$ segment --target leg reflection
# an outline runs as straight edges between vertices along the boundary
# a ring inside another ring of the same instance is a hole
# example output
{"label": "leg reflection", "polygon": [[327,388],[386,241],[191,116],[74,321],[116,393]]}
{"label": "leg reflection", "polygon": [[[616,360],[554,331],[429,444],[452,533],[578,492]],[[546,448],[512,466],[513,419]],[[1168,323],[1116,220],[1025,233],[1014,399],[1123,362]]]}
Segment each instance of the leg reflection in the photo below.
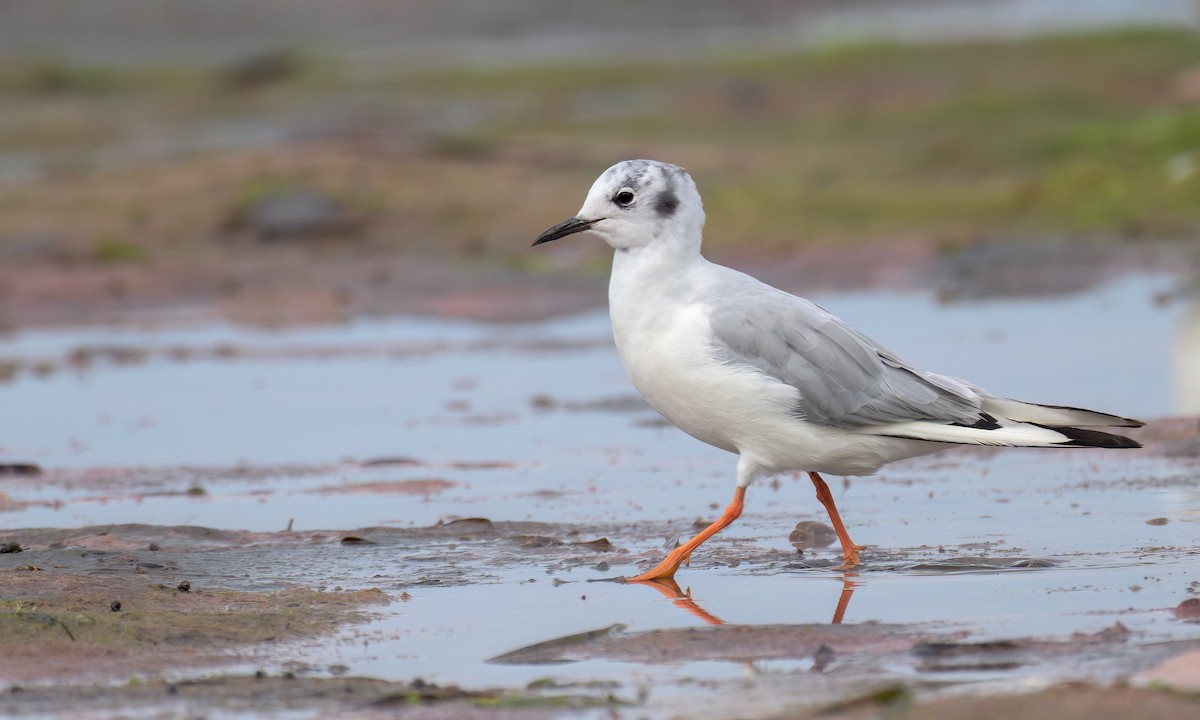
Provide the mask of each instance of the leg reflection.
{"label": "leg reflection", "polygon": [[841,624],[850,601],[852,595],[854,591],[861,583],[857,582],[857,573],[848,572],[842,575],[842,580],[843,586],[831,624]]}
{"label": "leg reflection", "polygon": [[704,610],[691,598],[690,589],[684,592],[672,577],[644,580],[628,580],[627,584],[636,584],[651,587],[668,599],[677,607],[681,608],[709,624],[716,625],[726,624],[722,620]]}
{"label": "leg reflection", "polygon": [[[690,589],[683,591],[674,579],[669,577],[649,580],[626,580],[627,584],[643,585],[652,588],[669,600],[677,607],[681,608],[709,624],[716,625],[726,624],[723,620],[704,610],[692,599]],[[847,572],[841,577],[842,587],[831,624],[841,624],[843,620],[853,593],[861,584],[857,579],[857,573]]]}

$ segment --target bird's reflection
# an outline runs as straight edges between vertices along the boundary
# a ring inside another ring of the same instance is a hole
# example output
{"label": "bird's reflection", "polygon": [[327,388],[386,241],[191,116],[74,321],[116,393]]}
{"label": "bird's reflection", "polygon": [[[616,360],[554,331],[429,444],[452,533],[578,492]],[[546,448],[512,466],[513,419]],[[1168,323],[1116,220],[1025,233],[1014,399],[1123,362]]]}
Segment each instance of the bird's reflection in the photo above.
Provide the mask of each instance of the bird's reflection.
{"label": "bird's reflection", "polygon": [[707,623],[713,625],[719,625],[726,624],[723,620],[705,611],[692,599],[690,587],[687,591],[683,591],[673,578],[668,577],[649,580],[631,580],[626,582],[630,584],[643,585],[654,589],[671,601],[673,605],[683,609]]}
{"label": "bird's reflection", "polygon": [[842,584],[842,588],[831,624],[841,624],[849,604],[852,595],[855,589],[861,584],[857,579],[857,573],[851,572],[845,572],[841,578]]}
{"label": "bird's reflection", "polygon": [[[659,579],[635,581],[627,580],[627,584],[643,585],[654,589],[678,607],[709,624],[714,625],[727,624],[723,620],[703,609],[692,597],[690,587],[684,592],[673,578],[661,578]],[[842,586],[831,624],[842,624],[854,590],[862,584],[858,579],[858,573],[846,572],[841,577]]]}

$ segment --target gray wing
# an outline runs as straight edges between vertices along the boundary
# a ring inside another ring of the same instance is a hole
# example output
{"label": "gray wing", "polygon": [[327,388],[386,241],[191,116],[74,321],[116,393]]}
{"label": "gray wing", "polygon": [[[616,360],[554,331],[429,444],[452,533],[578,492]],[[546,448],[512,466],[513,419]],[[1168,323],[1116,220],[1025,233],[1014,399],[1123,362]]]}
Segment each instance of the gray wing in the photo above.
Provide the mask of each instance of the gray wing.
{"label": "gray wing", "polygon": [[956,379],[914,369],[816,304],[779,291],[738,297],[736,301],[719,303],[710,316],[718,356],[725,361],[750,365],[800,391],[795,415],[810,422],[848,429],[919,420],[983,427],[995,421],[980,409],[981,400],[971,387]]}

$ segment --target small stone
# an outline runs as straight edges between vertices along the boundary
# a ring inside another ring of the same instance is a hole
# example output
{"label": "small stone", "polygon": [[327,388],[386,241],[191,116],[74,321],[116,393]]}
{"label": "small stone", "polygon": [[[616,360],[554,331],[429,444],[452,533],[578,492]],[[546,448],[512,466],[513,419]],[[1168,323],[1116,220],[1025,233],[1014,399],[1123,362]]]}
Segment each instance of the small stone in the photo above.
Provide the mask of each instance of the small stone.
{"label": "small stone", "polygon": [[803,521],[798,523],[788,537],[790,543],[799,550],[823,547],[830,545],[837,539],[836,533],[833,528],[820,522],[812,521]]}
{"label": "small stone", "polygon": [[1156,526],[1160,526],[1167,525],[1169,521],[1168,518],[1162,517],[1146,520],[1146,525]]}
{"label": "small stone", "polygon": [[187,580],[183,580],[177,587],[177,589],[182,592],[190,592],[191,588],[191,583]]}
{"label": "small stone", "polygon": [[603,537],[592,540],[578,543],[580,545],[596,551],[607,551],[612,549],[612,544],[606,537]]}
{"label": "small stone", "polygon": [[833,662],[836,657],[836,652],[826,645],[822,644],[814,654],[813,660],[814,662],[814,669],[819,672],[823,671]]}
{"label": "small stone", "polygon": [[1174,610],[1173,613],[1177,619],[1193,622],[1200,622],[1200,598],[1189,598],[1180,603]]}
{"label": "small stone", "polygon": [[122,603],[118,600],[113,600],[110,604],[110,612],[117,612],[121,611],[122,607]]}

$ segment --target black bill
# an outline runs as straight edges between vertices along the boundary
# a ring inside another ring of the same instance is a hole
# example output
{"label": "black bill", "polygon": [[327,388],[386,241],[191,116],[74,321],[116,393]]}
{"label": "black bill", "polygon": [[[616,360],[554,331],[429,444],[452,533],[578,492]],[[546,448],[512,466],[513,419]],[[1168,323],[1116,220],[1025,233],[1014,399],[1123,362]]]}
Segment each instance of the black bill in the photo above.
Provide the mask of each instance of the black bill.
{"label": "black bill", "polygon": [[533,246],[552,241],[576,233],[586,230],[594,224],[600,219],[584,220],[577,217],[573,217],[548,229],[544,232],[534,241]]}

